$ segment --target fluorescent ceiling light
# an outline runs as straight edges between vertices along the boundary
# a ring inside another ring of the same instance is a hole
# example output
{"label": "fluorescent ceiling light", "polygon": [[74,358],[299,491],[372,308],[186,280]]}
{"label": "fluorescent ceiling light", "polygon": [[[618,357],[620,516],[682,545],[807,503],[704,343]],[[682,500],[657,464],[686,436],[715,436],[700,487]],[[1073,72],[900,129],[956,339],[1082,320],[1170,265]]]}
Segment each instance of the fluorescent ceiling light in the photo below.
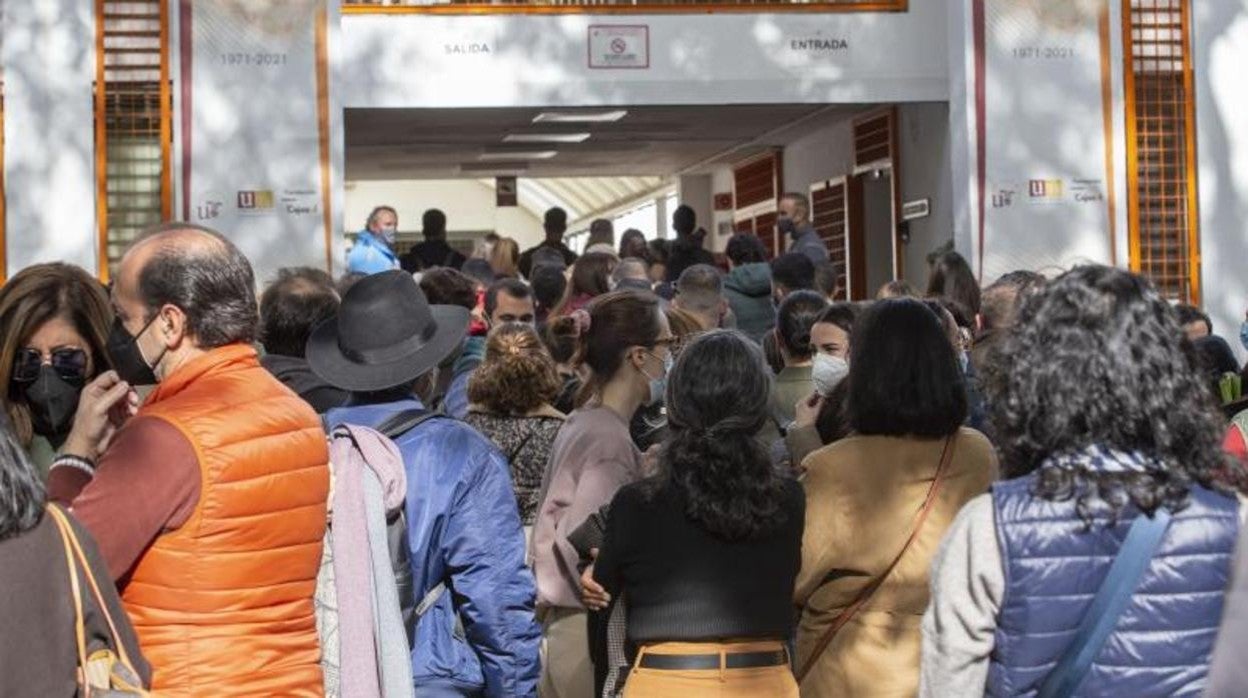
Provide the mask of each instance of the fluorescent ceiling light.
{"label": "fluorescent ceiling light", "polygon": [[600,112],[542,112],[533,119],[533,123],[606,123],[619,121],[627,115],[627,110],[615,110]]}
{"label": "fluorescent ceiling light", "polygon": [[529,164],[526,162],[510,162],[488,163],[477,162],[479,163],[463,163],[458,166],[461,173],[482,173],[521,172],[529,169]]}
{"label": "fluorescent ceiling light", "polygon": [[516,133],[508,134],[503,138],[503,142],[508,143],[582,143],[591,137],[590,132],[580,132],[578,133]]}
{"label": "fluorescent ceiling light", "polygon": [[540,150],[526,151],[510,150],[508,151],[489,151],[481,153],[478,159],[484,161],[512,161],[535,160],[547,160],[555,157],[559,152],[555,150]]}

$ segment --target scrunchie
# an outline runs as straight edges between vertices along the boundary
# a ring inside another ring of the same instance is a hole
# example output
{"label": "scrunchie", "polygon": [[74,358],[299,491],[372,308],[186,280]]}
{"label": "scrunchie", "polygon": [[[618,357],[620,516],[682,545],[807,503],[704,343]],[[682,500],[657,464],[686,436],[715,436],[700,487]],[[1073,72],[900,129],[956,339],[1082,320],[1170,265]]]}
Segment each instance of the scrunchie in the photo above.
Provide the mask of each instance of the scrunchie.
{"label": "scrunchie", "polygon": [[592,326],[592,318],[589,312],[584,309],[578,309],[569,316],[574,320],[578,336],[582,336],[588,333]]}

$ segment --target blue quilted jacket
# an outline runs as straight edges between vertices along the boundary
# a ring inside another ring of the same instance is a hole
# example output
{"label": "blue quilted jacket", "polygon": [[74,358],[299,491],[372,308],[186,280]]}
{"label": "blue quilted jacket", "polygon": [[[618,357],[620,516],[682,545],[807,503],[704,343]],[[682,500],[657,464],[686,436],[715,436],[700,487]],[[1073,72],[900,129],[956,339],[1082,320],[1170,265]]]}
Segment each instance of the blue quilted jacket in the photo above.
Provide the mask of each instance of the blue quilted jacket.
{"label": "blue quilted jacket", "polygon": [[[1162,543],[1125,612],[1076,693],[1081,696],[1188,696],[1202,693],[1218,628],[1238,530],[1238,507],[1236,499],[1198,487],[1192,491],[1189,506],[1175,515]],[[998,622],[986,693],[993,696],[1033,696],[1065,650],[1127,533],[1137,511],[1129,506],[1116,524],[1110,526],[1108,517],[1097,519],[1090,531],[1076,514],[1074,501],[1047,501],[1031,495],[1035,474],[992,486],[998,542],[1003,556],[1006,586]]]}

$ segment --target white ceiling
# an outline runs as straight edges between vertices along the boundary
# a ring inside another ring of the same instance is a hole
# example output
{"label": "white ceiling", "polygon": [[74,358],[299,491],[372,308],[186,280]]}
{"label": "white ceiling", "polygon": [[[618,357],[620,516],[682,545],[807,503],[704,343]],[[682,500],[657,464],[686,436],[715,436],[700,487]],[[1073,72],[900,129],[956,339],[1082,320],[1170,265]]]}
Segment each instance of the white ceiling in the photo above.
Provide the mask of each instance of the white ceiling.
{"label": "white ceiling", "polygon": [[[542,111],[576,112],[569,108],[411,109],[350,109],[346,111],[346,180],[489,178],[501,174],[517,174],[526,177],[666,177],[685,172],[705,170],[716,163],[737,161],[768,147],[780,146],[870,105],[795,105],[655,106],[627,107],[627,115],[616,123],[532,123]],[[582,133],[588,131],[592,137],[580,143],[534,144],[506,144],[503,139],[510,134],[557,133]],[[553,150],[558,153],[550,159],[523,158],[524,151]],[[482,160],[483,152],[504,161]],[[608,109],[579,109],[597,114]]]}

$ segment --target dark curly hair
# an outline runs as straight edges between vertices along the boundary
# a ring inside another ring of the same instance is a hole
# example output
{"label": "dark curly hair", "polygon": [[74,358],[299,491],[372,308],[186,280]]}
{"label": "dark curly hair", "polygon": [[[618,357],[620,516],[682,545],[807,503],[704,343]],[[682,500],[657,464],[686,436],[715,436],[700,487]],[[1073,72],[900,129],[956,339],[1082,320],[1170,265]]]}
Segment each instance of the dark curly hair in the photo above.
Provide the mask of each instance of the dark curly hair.
{"label": "dark curly hair", "polygon": [[[1077,513],[1087,522],[1105,504],[1115,518],[1129,501],[1148,513],[1162,506],[1173,511],[1185,507],[1193,483],[1212,488],[1223,465],[1220,448],[1220,417],[1209,391],[1193,369],[1190,345],[1182,340],[1174,311],[1144,278],[1106,266],[1080,266],[1068,272],[1026,299],[1019,311],[1016,326],[989,353],[985,368],[985,393],[991,409],[990,424],[1007,476],[1015,477],[1039,471],[1034,495],[1049,500],[1077,499]],[[1057,467],[1048,460],[1096,446],[1138,455],[1153,464],[1146,472],[1105,472]]]}
{"label": "dark curly hair", "polygon": [[666,399],[669,434],[659,456],[659,475],[650,482],[675,489],[685,504],[687,516],[713,534],[729,541],[755,539],[771,532],[784,523],[788,514],[783,509],[784,478],[772,467],[767,453],[754,436],[768,420],[768,398],[772,384],[758,347],[736,331],[717,330],[699,336],[684,349],[669,375]]}
{"label": "dark curly hair", "polygon": [[468,385],[467,394],[471,403],[480,405],[495,414],[515,416],[524,415],[555,400],[562,385],[553,359],[535,329],[529,323],[512,323],[500,324],[487,334],[485,359],[473,373]]}

